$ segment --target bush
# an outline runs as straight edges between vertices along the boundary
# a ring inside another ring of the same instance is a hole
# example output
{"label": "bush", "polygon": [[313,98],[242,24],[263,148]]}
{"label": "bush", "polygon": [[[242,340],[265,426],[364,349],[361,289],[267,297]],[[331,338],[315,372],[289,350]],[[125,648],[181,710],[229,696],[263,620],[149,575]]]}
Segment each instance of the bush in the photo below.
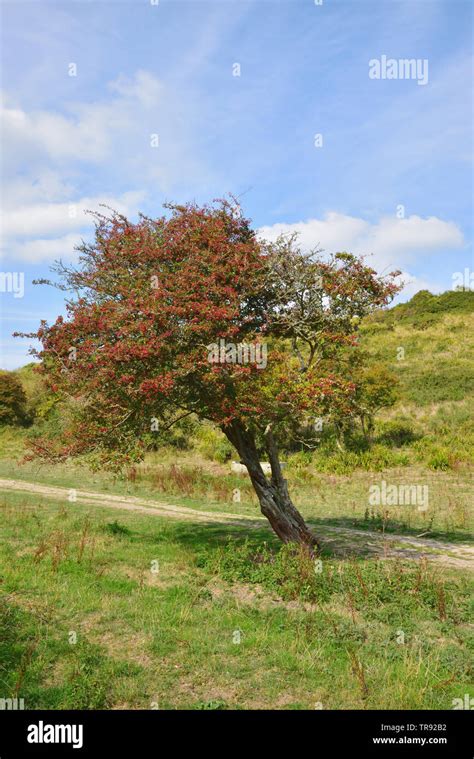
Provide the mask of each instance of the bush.
{"label": "bush", "polygon": [[[355,610],[361,611],[367,619],[377,619],[381,612],[386,615],[393,611],[397,619],[401,608],[414,615],[421,606],[432,618],[439,615],[439,586],[429,571],[423,571],[415,564],[402,565],[398,563],[341,561],[311,559],[302,547],[289,544],[273,550],[266,544],[257,547],[248,540],[241,544],[231,541],[217,550],[211,549],[198,557],[198,564],[227,581],[256,584],[289,600],[300,599],[304,601],[321,604],[328,602],[334,596],[347,599],[348,593]],[[442,588],[450,615],[452,592],[456,584],[447,582]],[[463,614],[468,619],[467,607]]]}
{"label": "bush", "polygon": [[419,437],[408,422],[401,420],[389,420],[391,421],[381,422],[378,426],[378,441],[390,446],[399,447],[410,444]]}
{"label": "bush", "polygon": [[15,374],[5,371],[0,371],[0,425],[6,425],[23,426],[27,424],[29,420],[27,412],[27,399],[21,382]]}
{"label": "bush", "polygon": [[454,364],[439,361],[434,369],[415,372],[410,376],[410,381],[405,393],[406,399],[420,405],[445,401],[460,401],[474,394],[474,378],[471,367],[467,364]]}
{"label": "bush", "polygon": [[289,470],[296,473],[300,474],[306,471],[309,466],[311,466],[313,459],[312,453],[309,451],[300,451],[287,456],[287,465]]}
{"label": "bush", "polygon": [[202,424],[198,429],[195,436],[194,446],[198,452],[206,458],[220,463],[224,463],[230,459],[234,452],[233,448],[223,433],[215,427],[208,424]]}
{"label": "bush", "polygon": [[421,313],[423,314],[418,314],[410,319],[410,322],[413,329],[421,330],[425,330],[439,322],[439,318],[437,315],[430,313]]}
{"label": "bush", "polygon": [[[417,460],[424,463],[430,468],[436,470],[444,471],[455,468],[460,461],[469,457],[469,446],[464,447],[460,442],[457,447],[454,440],[452,445],[441,445],[432,438],[426,437],[414,444]],[[449,437],[447,443],[449,444]]]}
{"label": "bush", "polygon": [[445,449],[439,448],[434,451],[428,459],[428,465],[431,469],[445,471],[451,468],[450,458],[449,454]]}
{"label": "bush", "polygon": [[407,454],[394,451],[380,444],[376,444],[366,451],[349,451],[339,452],[330,456],[314,457],[314,465],[317,471],[330,474],[346,475],[350,474],[359,468],[369,471],[381,471],[387,468],[405,466],[409,465],[410,459]]}
{"label": "bush", "polygon": [[394,330],[393,324],[387,322],[365,321],[361,327],[361,332],[364,334],[370,334],[374,335],[388,332]]}
{"label": "bush", "polygon": [[0,449],[2,457],[9,458],[18,458],[25,453],[25,444],[28,438],[28,431],[24,428],[12,426],[0,426]]}

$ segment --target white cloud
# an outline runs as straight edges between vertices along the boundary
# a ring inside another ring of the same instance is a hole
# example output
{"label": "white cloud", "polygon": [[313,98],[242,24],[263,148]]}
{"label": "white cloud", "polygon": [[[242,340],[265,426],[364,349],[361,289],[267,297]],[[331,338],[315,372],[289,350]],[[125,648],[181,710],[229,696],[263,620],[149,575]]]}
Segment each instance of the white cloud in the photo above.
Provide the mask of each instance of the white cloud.
{"label": "white cloud", "polygon": [[138,203],[143,197],[143,193],[131,192],[116,198],[104,196],[89,197],[73,200],[67,203],[41,203],[29,205],[9,210],[2,221],[1,228],[2,233],[5,237],[22,236],[51,235],[60,234],[73,230],[83,229],[91,223],[86,214],[86,210],[98,210],[101,203],[109,206],[121,213],[128,214],[135,212]]}
{"label": "white cloud", "polygon": [[363,239],[358,243],[368,247],[371,252],[387,257],[391,256],[403,262],[411,261],[420,253],[441,249],[462,247],[464,241],[462,232],[454,223],[445,221],[435,217],[422,218],[415,215],[402,219],[391,217],[385,217],[368,230],[367,240]]}
{"label": "white cloud", "polygon": [[58,259],[69,260],[76,256],[75,247],[81,243],[81,235],[71,234],[59,238],[47,239],[36,239],[20,243],[15,243],[11,248],[6,250],[6,256],[30,263],[44,261],[53,261]]}
{"label": "white cloud", "polygon": [[401,275],[400,280],[403,284],[403,289],[399,295],[395,299],[395,303],[407,300],[421,290],[428,290],[434,294],[440,293],[447,289],[447,284],[441,285],[437,282],[421,277],[414,276],[404,270]]}
{"label": "white cloud", "polygon": [[0,369],[12,371],[21,367],[30,362],[34,361],[33,357],[29,356],[23,345],[16,348],[12,348],[11,343],[0,344]]}
{"label": "white cloud", "polygon": [[92,103],[70,103],[66,105],[67,114],[41,110],[28,112],[13,103],[4,93],[1,106],[2,139],[5,151],[16,162],[19,156],[25,157],[30,155],[37,161],[42,155],[56,161],[71,159],[81,162],[99,163],[112,156],[115,135],[132,132],[140,121],[140,111],[162,106],[164,86],[149,72],[138,70],[133,78],[127,78],[122,75],[108,85],[114,95],[111,99]]}
{"label": "white cloud", "polygon": [[[97,210],[101,202],[128,216],[136,214],[139,204],[144,205],[147,194],[145,189],[112,196],[80,196],[77,190],[78,181],[86,187],[90,176],[90,168],[79,164],[95,163],[93,178],[97,187],[98,181],[112,187],[123,183],[127,176],[139,177],[140,188],[169,189],[186,174],[191,187],[191,176],[203,178],[199,161],[190,154],[181,104],[168,92],[164,103],[164,85],[151,73],[139,70],[130,79],[122,75],[109,84],[110,95],[102,100],[90,103],[80,102],[65,104],[63,113],[40,110],[28,112],[6,97],[2,98],[1,107],[3,156],[7,158],[2,162],[3,208],[1,224],[1,249],[7,257],[31,262],[50,261],[72,249],[80,239],[80,232],[86,233],[91,230],[92,220],[84,214],[86,210]],[[158,131],[166,149],[156,150],[151,147],[150,138]]]}
{"label": "white cloud", "polygon": [[[91,220],[83,214],[85,210],[96,210],[101,202],[127,215],[135,214],[139,204],[143,207],[149,192],[172,192],[176,185],[185,182],[187,191],[206,185],[207,173],[195,151],[191,150],[189,104],[148,71],[138,70],[132,77],[120,76],[108,84],[109,94],[94,102],[68,102],[62,105],[62,112],[39,110],[28,111],[5,94],[0,103],[2,130],[2,197],[1,246],[6,255],[28,261],[54,260],[54,252],[66,248],[91,226]],[[95,186],[120,187],[119,195],[83,197],[77,188],[90,186],[91,177]],[[159,150],[152,147],[151,136],[159,133]],[[120,192],[138,184],[140,191]]]}
{"label": "white cloud", "polygon": [[311,219],[307,221],[290,224],[282,223],[261,227],[258,234],[263,238],[273,241],[281,234],[298,233],[299,242],[304,250],[320,247],[327,253],[347,251],[362,255],[366,254],[371,255],[370,263],[377,269],[388,267],[401,269],[433,251],[463,247],[464,241],[462,231],[453,223],[434,217],[422,218],[415,215],[402,219],[391,217],[384,217],[374,224],[363,219],[329,211],[323,219]]}
{"label": "white cloud", "polygon": [[15,177],[10,179],[7,184],[6,191],[2,200],[5,209],[16,208],[19,206],[39,202],[43,202],[63,201],[75,194],[75,189],[73,184],[64,180],[58,172],[46,168],[27,178],[19,177]]}
{"label": "white cloud", "polygon": [[8,169],[11,161],[17,161],[19,154],[24,158],[32,157],[35,161],[45,154],[48,158],[57,159],[72,158],[83,161],[98,161],[107,157],[109,143],[108,134],[105,128],[106,124],[105,112],[91,106],[76,119],[59,114],[42,111],[29,113],[19,108],[9,108],[4,106],[1,110],[2,130],[2,141],[10,158],[7,162]]}
{"label": "white cloud", "polygon": [[104,204],[125,215],[130,216],[135,214],[144,194],[139,192],[130,192],[118,197],[97,197],[85,198],[67,203],[41,203],[26,205],[16,209],[11,209],[6,212],[2,221],[1,249],[5,258],[29,262],[52,261],[60,257],[71,258],[75,256],[74,247],[81,242],[81,231],[85,237],[92,229],[92,218],[86,214],[87,210],[104,211],[99,204]]}

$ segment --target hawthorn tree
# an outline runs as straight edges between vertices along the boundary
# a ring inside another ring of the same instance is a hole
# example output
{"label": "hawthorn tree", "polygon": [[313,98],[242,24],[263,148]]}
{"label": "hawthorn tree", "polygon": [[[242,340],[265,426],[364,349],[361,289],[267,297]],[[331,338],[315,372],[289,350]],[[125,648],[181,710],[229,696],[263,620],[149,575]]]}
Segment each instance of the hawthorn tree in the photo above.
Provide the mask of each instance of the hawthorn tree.
{"label": "hawthorn tree", "polygon": [[[136,224],[114,211],[95,215],[95,241],[79,246],[79,265],[73,269],[57,264],[61,288],[70,291],[66,318],[59,317],[51,327],[43,321],[35,336],[42,342],[41,367],[55,393],[68,394],[74,413],[60,441],[35,441],[36,455],[62,457],[90,453],[103,465],[118,467],[144,457],[146,432],[164,429],[191,413],[215,423],[224,433],[247,468],[262,511],[282,541],[304,544],[311,552],[318,543],[291,499],[280,465],[278,441],[294,434],[303,426],[336,410],[338,415],[355,413],[356,385],[347,378],[347,363],[357,347],[357,322],[364,314],[387,303],[398,289],[394,281],[397,271],[382,279],[361,260],[346,252],[323,259],[319,252],[303,255],[295,237],[282,238],[271,244],[260,241],[233,199],[206,205],[167,205],[168,214],[155,220],[141,215]],[[262,446],[271,465],[271,477],[265,476],[259,460]]]}

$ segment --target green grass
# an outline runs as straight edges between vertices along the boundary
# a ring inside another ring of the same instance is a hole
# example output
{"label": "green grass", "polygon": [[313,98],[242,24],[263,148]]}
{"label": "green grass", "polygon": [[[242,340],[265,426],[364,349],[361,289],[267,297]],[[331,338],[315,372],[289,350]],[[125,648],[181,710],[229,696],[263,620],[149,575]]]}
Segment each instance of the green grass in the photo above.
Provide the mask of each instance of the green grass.
{"label": "green grass", "polygon": [[450,709],[454,699],[469,692],[469,584],[464,572],[432,567],[426,563],[323,557],[321,568],[297,552],[279,546],[267,531],[253,531],[250,539],[245,530],[227,526],[184,523],[130,513],[111,510],[19,494],[4,494],[1,498],[0,669],[1,697],[23,697],[27,708],[100,708],[227,709],[231,708],[324,709]]}
{"label": "green grass", "polygon": [[[439,467],[428,470],[420,465],[398,468],[389,468],[376,472],[358,470],[348,475],[337,475],[319,472],[298,455],[289,459],[289,465],[285,472],[294,501],[317,532],[318,524],[409,534],[429,533],[429,537],[457,541],[472,542],[472,477],[468,468],[453,471],[444,468],[442,458]],[[135,468],[132,477],[118,477],[105,472],[92,472],[78,463],[50,466],[31,464],[20,465],[9,459],[0,460],[0,477],[112,494],[138,496],[161,503],[170,503],[204,511],[231,513],[254,517],[260,516],[257,500],[248,477],[230,474],[228,465],[212,464],[191,454],[182,453],[178,459],[175,451],[163,451],[148,457],[144,464]],[[429,509],[420,512],[415,505],[385,506],[369,506],[369,487],[383,480],[390,484],[427,485],[429,490]],[[240,502],[233,501],[233,493],[237,487],[240,492]]]}
{"label": "green grass", "polygon": [[[361,328],[362,345],[371,353],[373,362],[382,361],[397,373],[400,384],[401,402],[421,406],[448,401],[460,401],[474,394],[474,312],[466,313],[449,312],[437,314],[433,322],[423,329],[418,328],[416,317],[396,318],[396,309],[392,309],[364,322]],[[398,352],[399,348],[403,348],[404,354]]]}

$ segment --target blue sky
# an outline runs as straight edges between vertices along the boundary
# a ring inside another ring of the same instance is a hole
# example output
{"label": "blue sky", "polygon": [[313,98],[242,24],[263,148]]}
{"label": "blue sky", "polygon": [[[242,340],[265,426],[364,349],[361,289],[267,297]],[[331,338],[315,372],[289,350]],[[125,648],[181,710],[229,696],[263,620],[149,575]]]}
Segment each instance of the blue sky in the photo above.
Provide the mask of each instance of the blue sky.
{"label": "blue sky", "polygon": [[[60,291],[31,285],[32,279],[47,276],[54,259],[74,260],[74,244],[91,237],[91,222],[83,211],[104,202],[134,218],[138,210],[159,216],[164,201],[207,201],[230,192],[240,197],[244,211],[267,238],[296,229],[305,248],[320,245],[329,252],[344,249],[367,254],[376,269],[401,268],[408,283],[403,298],[424,287],[437,292],[452,288],[453,273],[472,267],[472,2],[461,0],[345,0],[252,0],[128,2],[109,1],[27,2],[0,2],[3,24],[1,70],[2,108],[2,272],[24,273],[24,296],[2,292],[2,367],[14,368],[28,362],[28,341],[11,338],[11,332],[35,330],[41,317],[51,321],[64,310]],[[370,79],[369,60],[387,58],[428,60],[428,82],[420,85],[416,78]],[[158,146],[153,148],[151,135],[158,135]],[[322,146],[315,145],[316,134],[322,135]]]}

